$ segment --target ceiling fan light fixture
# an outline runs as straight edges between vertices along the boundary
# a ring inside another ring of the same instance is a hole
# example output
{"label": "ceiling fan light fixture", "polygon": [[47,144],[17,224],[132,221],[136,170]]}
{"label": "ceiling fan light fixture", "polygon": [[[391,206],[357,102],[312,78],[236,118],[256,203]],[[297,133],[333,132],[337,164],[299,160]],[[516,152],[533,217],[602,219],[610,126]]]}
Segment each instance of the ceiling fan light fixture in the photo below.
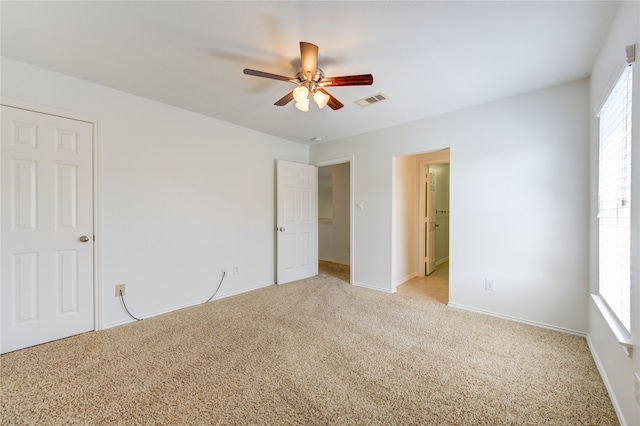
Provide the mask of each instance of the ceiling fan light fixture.
{"label": "ceiling fan light fixture", "polygon": [[303,86],[297,86],[293,91],[293,96],[297,103],[304,103],[306,99],[308,104],[309,89],[307,87]]}
{"label": "ceiling fan light fixture", "polygon": [[373,85],[373,76],[369,74],[354,75],[331,77],[325,77],[322,69],[318,67],[318,46],[311,43],[300,41],[300,62],[302,66],[296,71],[295,77],[291,78],[286,76],[245,68],[243,74],[292,83],[297,86],[273,104],[277,106],[285,106],[295,99],[297,109],[306,112],[308,111],[311,95],[320,109],[327,105],[334,111],[345,106],[325,90],[326,87],[335,86],[350,86]]}
{"label": "ceiling fan light fixture", "polygon": [[313,95],[313,97],[319,108],[322,108],[327,105],[328,102],[330,98],[330,96],[320,91],[316,91]]}
{"label": "ceiling fan light fixture", "polygon": [[307,98],[302,102],[297,102],[295,105],[297,109],[304,112],[308,112],[309,108],[309,99]]}

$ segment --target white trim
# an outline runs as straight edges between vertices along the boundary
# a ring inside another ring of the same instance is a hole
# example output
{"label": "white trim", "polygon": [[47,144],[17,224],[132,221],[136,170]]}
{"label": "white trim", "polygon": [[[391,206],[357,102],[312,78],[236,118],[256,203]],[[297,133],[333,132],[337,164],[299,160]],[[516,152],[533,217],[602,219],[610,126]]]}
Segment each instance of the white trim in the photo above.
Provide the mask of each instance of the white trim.
{"label": "white trim", "polygon": [[34,112],[46,114],[74,120],[86,122],[92,124],[94,124],[100,120],[95,117],[82,114],[71,111],[23,101],[3,96],[0,99],[0,103],[3,105],[26,110]]}
{"label": "white trim", "polygon": [[94,330],[99,330],[103,328],[101,312],[102,302],[102,285],[101,281],[102,263],[101,261],[102,245],[101,235],[102,231],[102,153],[101,130],[101,119],[95,117],[61,109],[23,101],[3,96],[0,99],[0,104],[11,107],[25,110],[84,122],[91,124],[93,128],[93,188],[93,196],[94,248],[93,282],[94,290]]}
{"label": "white trim", "polygon": [[[163,315],[180,310],[201,305],[207,303],[212,303],[218,300],[224,299],[242,294],[245,294],[253,291],[272,286],[277,285],[273,283],[268,283],[249,290],[244,290],[231,293],[216,297],[209,302],[197,301],[179,305],[170,308],[152,312],[139,317],[141,320],[150,319],[157,316]],[[108,329],[135,322],[137,322],[128,315],[125,319],[105,325],[103,329]]]}
{"label": "white trim", "polygon": [[323,160],[313,163],[317,167],[321,167],[340,164],[349,163],[350,165],[350,244],[350,276],[349,281],[351,284],[355,284],[354,277],[355,241],[355,227],[354,204],[355,196],[354,192],[355,184],[355,156],[348,156],[333,159]]}
{"label": "white trim", "polygon": [[617,342],[621,345],[627,356],[631,357],[633,349],[633,343],[630,334],[624,329],[615,316],[610,310],[600,295],[596,294],[591,294],[592,299],[608,326],[611,330]]}
{"label": "white trim", "polygon": [[449,261],[449,256],[446,257],[436,262],[436,266],[440,265],[441,264],[445,263]]}
{"label": "white trim", "polygon": [[401,285],[414,278],[419,276],[417,272],[416,272],[408,274],[404,277],[398,279],[393,283],[394,293],[397,286]]}
{"label": "white trim", "polygon": [[336,260],[325,258],[319,258],[320,261],[323,261],[332,263],[344,266],[351,266],[349,265]]}
{"label": "white trim", "polygon": [[600,112],[623,72],[629,64],[625,61],[619,61],[615,66],[609,80],[607,84],[604,88],[598,100],[595,104],[595,109],[594,107],[593,113],[596,118],[599,118]]}
{"label": "white trim", "polygon": [[426,234],[426,226],[425,222],[426,216],[426,181],[427,183],[426,172],[430,164],[428,161],[424,160],[419,162],[418,167],[418,197],[419,209],[418,216],[419,224],[418,237],[419,235],[418,244],[418,263],[417,267],[418,275],[422,277],[426,276],[425,269],[426,271],[426,252],[425,248],[427,241],[425,234]]}
{"label": "white trim", "polygon": [[619,403],[615,396],[615,393],[613,387],[609,381],[606,371],[595,349],[591,340],[590,335],[587,335],[586,338],[588,346],[590,352],[605,386],[619,421],[621,425],[626,426],[627,424],[624,420],[624,415]]}
{"label": "white trim", "polygon": [[464,310],[508,320],[551,330],[583,337],[587,337],[587,333],[575,330],[556,326],[534,321],[526,320],[521,318],[495,313],[496,312],[487,311],[464,305],[449,302],[448,305],[450,307]]}
{"label": "white trim", "polygon": [[395,288],[392,290],[388,289],[390,288],[385,288],[374,286],[369,285],[361,283],[354,282],[353,285],[356,286],[367,289],[381,292],[391,294],[391,293],[395,293]]}

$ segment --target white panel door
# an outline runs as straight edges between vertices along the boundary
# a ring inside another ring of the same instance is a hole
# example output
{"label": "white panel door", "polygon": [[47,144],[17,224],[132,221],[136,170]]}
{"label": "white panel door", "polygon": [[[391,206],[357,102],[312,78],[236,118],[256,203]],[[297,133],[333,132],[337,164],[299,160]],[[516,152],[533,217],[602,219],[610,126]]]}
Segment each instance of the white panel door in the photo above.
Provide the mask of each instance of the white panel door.
{"label": "white panel door", "polygon": [[6,106],[2,106],[1,156],[2,202],[0,213],[2,240],[0,249],[1,277],[0,305],[2,309],[1,320],[0,353],[4,353],[88,331],[94,330],[93,238],[93,124]]}
{"label": "white panel door", "polygon": [[278,160],[277,165],[277,211],[276,215],[277,223],[276,237],[277,249],[277,267],[276,282],[281,284],[317,275],[318,271],[318,231],[317,208],[317,168],[314,166]]}

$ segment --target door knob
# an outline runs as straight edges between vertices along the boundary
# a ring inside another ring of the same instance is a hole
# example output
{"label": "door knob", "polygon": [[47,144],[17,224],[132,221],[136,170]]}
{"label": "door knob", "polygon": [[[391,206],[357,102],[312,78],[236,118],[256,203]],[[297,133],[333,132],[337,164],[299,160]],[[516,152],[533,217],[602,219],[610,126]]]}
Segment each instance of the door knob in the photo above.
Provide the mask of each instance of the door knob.
{"label": "door knob", "polygon": [[90,240],[88,236],[84,235],[79,238],[79,241],[85,243],[89,241]]}
{"label": "door knob", "polygon": [[285,230],[285,228],[284,227],[280,227],[279,230],[280,232],[284,232]]}

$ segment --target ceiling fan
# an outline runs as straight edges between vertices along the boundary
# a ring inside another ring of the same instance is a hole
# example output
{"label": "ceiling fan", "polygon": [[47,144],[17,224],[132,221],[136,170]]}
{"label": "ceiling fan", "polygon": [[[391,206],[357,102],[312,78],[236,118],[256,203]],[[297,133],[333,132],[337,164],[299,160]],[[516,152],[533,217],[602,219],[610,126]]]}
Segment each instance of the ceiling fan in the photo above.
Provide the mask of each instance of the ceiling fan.
{"label": "ceiling fan", "polygon": [[300,42],[301,60],[301,67],[297,71],[295,77],[288,77],[245,68],[242,73],[249,75],[283,81],[287,81],[296,84],[296,88],[274,103],[277,106],[283,106],[296,99],[296,108],[307,113],[309,106],[311,96],[320,108],[327,105],[334,110],[342,108],[343,104],[323,88],[331,86],[342,86],[369,85],[373,84],[373,76],[369,74],[335,77],[325,77],[322,69],[318,68],[318,46],[307,42]]}

